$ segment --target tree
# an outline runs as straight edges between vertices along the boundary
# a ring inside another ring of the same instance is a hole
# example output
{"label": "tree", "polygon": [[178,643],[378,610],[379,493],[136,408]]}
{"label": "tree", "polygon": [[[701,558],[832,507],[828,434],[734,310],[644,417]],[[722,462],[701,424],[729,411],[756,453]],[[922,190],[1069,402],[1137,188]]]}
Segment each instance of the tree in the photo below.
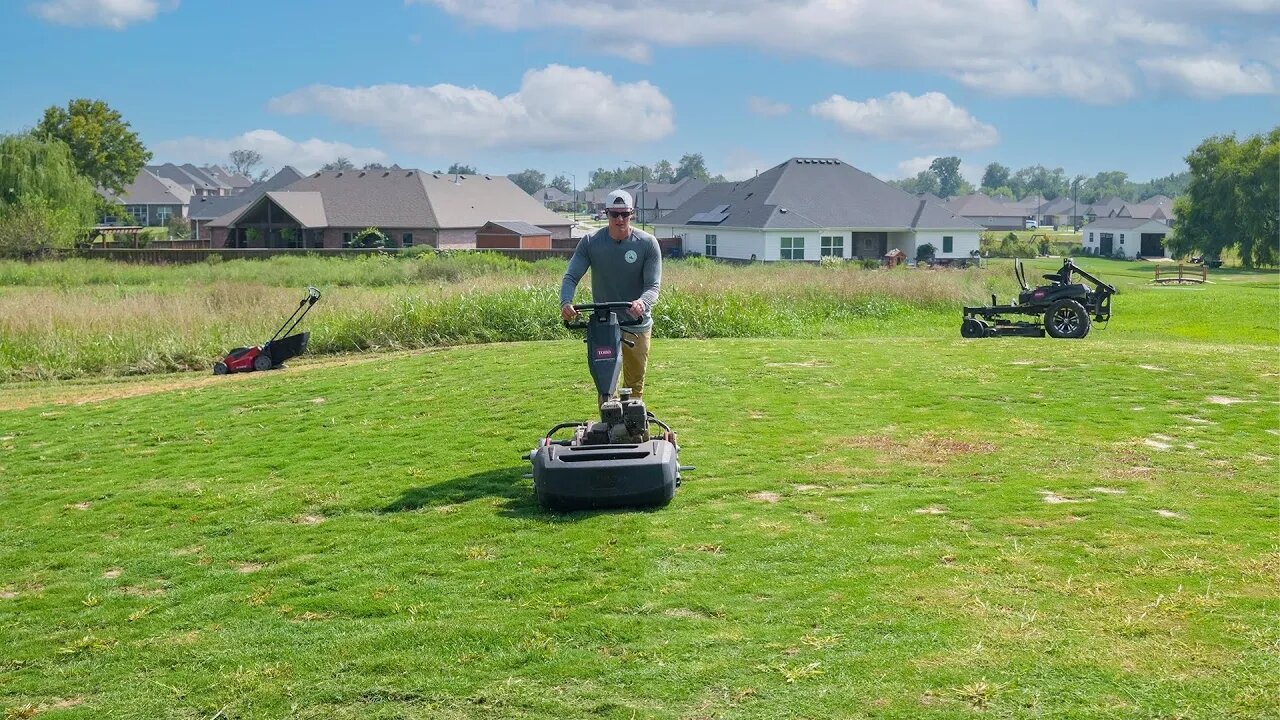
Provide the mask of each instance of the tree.
{"label": "tree", "polygon": [[382,170],[389,169],[384,165],[377,162],[366,163],[361,169],[368,171],[373,170]]}
{"label": "tree", "polygon": [[959,172],[960,158],[955,156],[934,158],[928,169],[938,177],[938,189],[936,194],[943,198],[956,196],[965,182]]}
{"label": "tree", "polygon": [[633,182],[640,182],[644,177],[644,171],[638,166],[629,166],[625,168],[617,168],[613,170],[607,170],[599,168],[592,172],[586,190],[603,189],[611,190]]}
{"label": "tree", "polygon": [[133,182],[146,163],[152,156],[119,113],[102,101],[81,98],[70,101],[65,109],[55,106],[48,107],[33,133],[42,140],[57,139],[68,146],[77,171],[96,186],[109,190],[118,195],[124,193],[124,187]]}
{"label": "tree", "polygon": [[1060,168],[1048,169],[1041,165],[1036,165],[1019,169],[1010,180],[1010,187],[1019,198],[1034,194],[1046,202],[1067,193],[1067,183],[1064,170]]}
{"label": "tree", "polygon": [[546,181],[545,174],[534,169],[527,169],[519,173],[511,174],[507,176],[511,181],[527,193],[531,195],[538,190],[546,186]]}
{"label": "tree", "polygon": [[569,194],[573,193],[573,187],[569,178],[564,175],[557,175],[549,184],[549,186],[557,189],[564,193]]}
{"label": "tree", "polygon": [[338,156],[335,160],[320,167],[322,172],[355,170],[355,166],[347,157]]}
{"label": "tree", "polygon": [[1010,177],[1010,169],[997,162],[991,162],[986,168],[982,178],[981,185],[984,190],[995,190],[1008,185]]}
{"label": "tree", "polygon": [[1133,199],[1134,191],[1133,185],[1127,180],[1127,174],[1121,171],[1108,171],[1098,173],[1084,184],[1081,195],[1081,202],[1093,203],[1103,201],[1113,197],[1119,197],[1126,200]]}
{"label": "tree", "polygon": [[937,194],[939,189],[939,180],[937,175],[931,170],[921,170],[914,178],[908,178],[892,181],[888,184],[890,184],[912,194],[925,193]]}
{"label": "tree", "polygon": [[455,163],[450,166],[447,172],[449,174],[472,175],[477,174],[476,168],[463,164]]}
{"label": "tree", "polygon": [[230,169],[233,173],[241,175],[245,177],[252,177],[252,170],[262,162],[262,157],[259,152],[249,149],[238,149],[230,152],[228,157],[231,163]]}
{"label": "tree", "polygon": [[0,136],[0,254],[22,256],[38,255],[49,248],[71,247],[93,223],[99,208],[103,203],[89,180],[79,173],[69,148],[58,140],[42,140],[31,134]]}
{"label": "tree", "polygon": [[677,181],[686,177],[691,177],[706,181],[710,181],[710,174],[706,167],[705,161],[701,153],[692,153],[683,155],[680,160],[676,171],[674,180]]}
{"label": "tree", "polygon": [[1243,265],[1250,268],[1258,265],[1271,266],[1277,263],[1277,239],[1280,235],[1280,219],[1277,214],[1277,200],[1280,196],[1280,125],[1265,135],[1257,134],[1239,143],[1233,135],[1209,137],[1187,156],[1191,176],[1186,194],[1176,200],[1172,235],[1166,238],[1166,247],[1178,256],[1196,251],[1210,257],[1220,257],[1223,251],[1233,247],[1237,248]]}
{"label": "tree", "polygon": [[654,182],[663,183],[674,183],[676,179],[676,172],[670,162],[664,159],[654,165],[652,178]]}

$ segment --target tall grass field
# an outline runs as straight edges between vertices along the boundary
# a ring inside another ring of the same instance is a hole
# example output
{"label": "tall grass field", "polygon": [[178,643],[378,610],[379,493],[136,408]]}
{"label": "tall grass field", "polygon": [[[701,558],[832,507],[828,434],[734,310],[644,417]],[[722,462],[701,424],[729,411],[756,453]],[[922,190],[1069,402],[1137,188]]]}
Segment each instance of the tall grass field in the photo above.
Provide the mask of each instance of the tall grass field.
{"label": "tall grass field", "polygon": [[[1275,272],[1222,271],[1206,286],[1154,287],[1146,264],[1084,259],[1086,269],[1119,286],[1112,322],[1081,340],[959,338],[960,306],[1013,294],[1011,265],[943,271],[668,263],[645,400],[679,434],[682,462],[697,466],[665,509],[547,514],[534,503],[524,455],[551,425],[594,414],[582,341],[555,325],[555,291],[564,262],[523,265],[488,259],[425,258],[417,261],[228,263],[167,269],[96,264],[0,265],[3,380],[0,390],[0,718],[1250,718],[1280,717],[1280,542],[1280,283]],[[307,319],[314,350],[278,371],[213,377],[206,364],[230,346],[265,340],[313,283],[326,294]],[[1054,260],[1031,263],[1032,278],[1057,268]]]}

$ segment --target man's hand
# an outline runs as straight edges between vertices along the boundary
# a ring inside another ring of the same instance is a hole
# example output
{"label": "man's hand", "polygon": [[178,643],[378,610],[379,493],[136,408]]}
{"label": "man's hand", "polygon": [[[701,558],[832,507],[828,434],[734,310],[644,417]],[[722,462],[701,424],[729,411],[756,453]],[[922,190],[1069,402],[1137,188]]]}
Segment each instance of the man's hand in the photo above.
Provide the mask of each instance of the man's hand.
{"label": "man's hand", "polygon": [[644,316],[646,309],[644,303],[640,300],[631,301],[631,305],[629,311],[632,316],[636,318],[640,318]]}
{"label": "man's hand", "polygon": [[572,303],[567,303],[561,306],[562,320],[567,323],[578,317],[579,313],[576,309],[573,308]]}

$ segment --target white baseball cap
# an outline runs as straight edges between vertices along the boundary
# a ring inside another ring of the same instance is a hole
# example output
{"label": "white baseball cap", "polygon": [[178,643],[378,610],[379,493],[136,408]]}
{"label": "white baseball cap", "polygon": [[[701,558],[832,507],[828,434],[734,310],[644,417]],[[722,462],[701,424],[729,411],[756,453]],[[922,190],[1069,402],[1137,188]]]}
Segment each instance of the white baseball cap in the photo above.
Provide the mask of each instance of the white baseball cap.
{"label": "white baseball cap", "polygon": [[619,189],[611,192],[605,207],[606,210],[618,210],[629,211],[633,209],[633,201],[632,197],[627,191]]}

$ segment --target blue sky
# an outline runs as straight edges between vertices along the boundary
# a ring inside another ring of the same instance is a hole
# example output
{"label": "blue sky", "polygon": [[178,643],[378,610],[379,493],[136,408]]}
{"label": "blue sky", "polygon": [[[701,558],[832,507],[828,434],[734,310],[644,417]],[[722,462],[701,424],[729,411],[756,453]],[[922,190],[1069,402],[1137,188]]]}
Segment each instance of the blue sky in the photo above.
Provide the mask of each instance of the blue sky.
{"label": "blue sky", "polygon": [[535,168],[551,176],[570,173],[584,186],[591,171],[702,153],[711,172],[741,179],[794,156],[836,157],[887,180],[916,174],[935,155],[958,155],[971,181],[993,160],[1015,169],[1034,164],[1064,168],[1068,175],[1121,169],[1137,182],[1185,170],[1184,156],[1208,135],[1259,133],[1280,123],[1280,0],[431,0],[10,0],[0,5],[0,59],[7,70],[0,91],[0,132],[18,131],[37,122],[44,108],[81,96],[105,100],[129,121],[158,161],[222,163],[232,148],[257,149],[271,168],[291,164],[307,172],[338,156],[432,170],[460,162],[497,175]]}

